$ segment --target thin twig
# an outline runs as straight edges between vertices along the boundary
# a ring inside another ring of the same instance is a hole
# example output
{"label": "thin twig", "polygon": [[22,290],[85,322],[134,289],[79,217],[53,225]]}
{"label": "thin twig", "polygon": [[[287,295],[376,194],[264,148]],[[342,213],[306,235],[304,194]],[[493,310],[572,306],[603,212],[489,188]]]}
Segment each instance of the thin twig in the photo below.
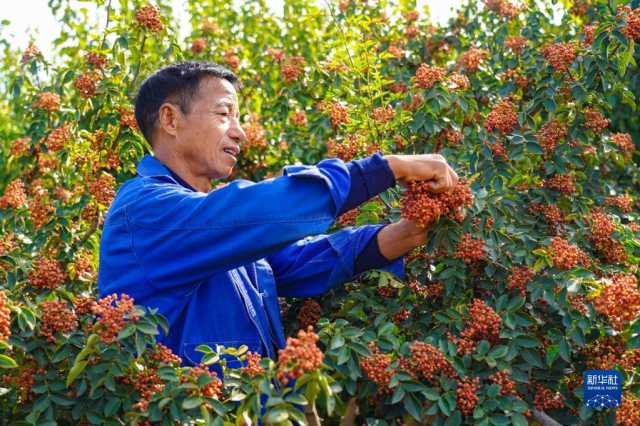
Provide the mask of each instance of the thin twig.
{"label": "thin twig", "polygon": [[107,7],[107,17],[102,40],[100,46],[100,50],[104,49],[104,45],[106,40],[107,30],[110,22],[111,8],[111,0],[109,0]]}

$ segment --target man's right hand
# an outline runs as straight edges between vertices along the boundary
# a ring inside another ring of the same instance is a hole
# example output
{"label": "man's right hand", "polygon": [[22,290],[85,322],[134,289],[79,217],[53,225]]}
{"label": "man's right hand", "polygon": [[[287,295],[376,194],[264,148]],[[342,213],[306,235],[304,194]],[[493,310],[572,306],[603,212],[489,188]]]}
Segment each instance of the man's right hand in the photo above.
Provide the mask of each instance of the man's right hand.
{"label": "man's right hand", "polygon": [[427,181],[432,191],[437,193],[451,190],[458,183],[458,177],[456,173],[448,164],[443,156],[438,154],[420,154],[416,155],[388,155],[384,156],[388,163],[395,177],[396,181],[404,182],[411,181]]}

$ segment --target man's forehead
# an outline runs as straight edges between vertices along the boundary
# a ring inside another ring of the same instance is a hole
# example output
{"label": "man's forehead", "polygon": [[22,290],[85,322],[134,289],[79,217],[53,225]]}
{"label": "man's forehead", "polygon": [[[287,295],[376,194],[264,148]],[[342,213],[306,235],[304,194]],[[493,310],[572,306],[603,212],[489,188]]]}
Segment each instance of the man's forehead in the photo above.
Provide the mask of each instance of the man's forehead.
{"label": "man's forehead", "polygon": [[224,100],[236,103],[237,99],[237,93],[235,87],[227,80],[214,77],[207,77],[201,81],[200,90],[205,96],[214,97],[221,101]]}

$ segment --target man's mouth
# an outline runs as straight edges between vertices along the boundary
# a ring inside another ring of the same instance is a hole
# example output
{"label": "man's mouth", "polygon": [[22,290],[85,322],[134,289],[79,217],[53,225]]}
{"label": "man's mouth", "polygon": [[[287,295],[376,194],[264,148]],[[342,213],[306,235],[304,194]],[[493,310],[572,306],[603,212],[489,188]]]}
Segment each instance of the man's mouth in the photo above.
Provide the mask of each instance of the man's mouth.
{"label": "man's mouth", "polygon": [[239,148],[233,147],[227,147],[222,150],[225,152],[225,153],[231,156],[235,159],[237,159],[237,157],[240,151]]}

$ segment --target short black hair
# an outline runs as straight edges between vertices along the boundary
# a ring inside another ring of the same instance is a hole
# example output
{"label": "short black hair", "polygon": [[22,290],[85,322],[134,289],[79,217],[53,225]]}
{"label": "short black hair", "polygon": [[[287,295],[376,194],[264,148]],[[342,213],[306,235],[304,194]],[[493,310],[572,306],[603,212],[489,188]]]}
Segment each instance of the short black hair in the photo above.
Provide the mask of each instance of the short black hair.
{"label": "short black hair", "polygon": [[158,70],[141,84],[135,99],[135,116],[138,126],[146,140],[152,145],[151,136],[158,120],[160,105],[169,100],[177,103],[184,114],[189,112],[192,100],[196,94],[201,80],[206,76],[210,76],[227,80],[237,88],[240,84],[237,76],[231,71],[225,67],[215,63],[203,61],[189,61],[170,65]]}

